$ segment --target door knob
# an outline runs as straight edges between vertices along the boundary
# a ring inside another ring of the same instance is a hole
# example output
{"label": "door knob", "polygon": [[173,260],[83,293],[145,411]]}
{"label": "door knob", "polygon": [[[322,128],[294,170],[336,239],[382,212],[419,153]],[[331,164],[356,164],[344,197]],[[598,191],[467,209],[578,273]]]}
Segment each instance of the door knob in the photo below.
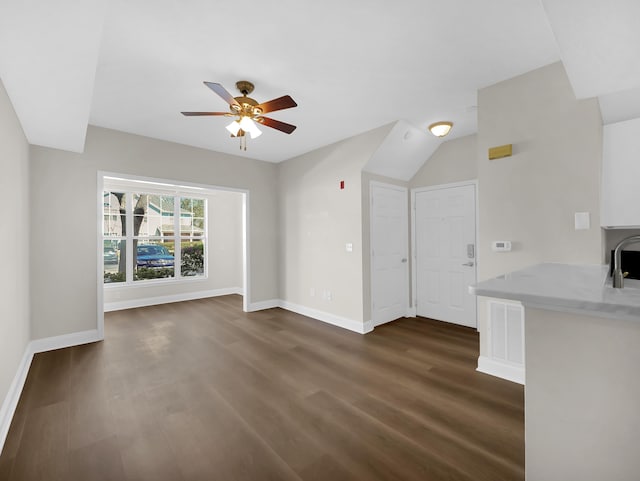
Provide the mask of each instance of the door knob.
{"label": "door knob", "polygon": [[462,265],[462,266],[466,266],[470,267],[474,266],[474,262],[468,262],[463,264]]}
{"label": "door knob", "polygon": [[406,263],[407,262],[407,258],[405,258],[401,259],[402,264],[403,263]]}

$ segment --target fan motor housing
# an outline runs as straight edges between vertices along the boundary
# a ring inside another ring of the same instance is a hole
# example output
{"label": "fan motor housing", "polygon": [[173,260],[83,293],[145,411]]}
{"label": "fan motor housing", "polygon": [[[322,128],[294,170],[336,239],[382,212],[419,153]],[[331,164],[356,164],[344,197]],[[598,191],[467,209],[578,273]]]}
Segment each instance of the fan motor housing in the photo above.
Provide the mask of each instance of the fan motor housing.
{"label": "fan motor housing", "polygon": [[231,111],[235,114],[252,117],[256,115],[260,115],[262,113],[260,108],[256,108],[258,102],[254,99],[244,95],[245,96],[235,97],[235,99],[239,105],[231,105]]}
{"label": "fan motor housing", "polygon": [[245,96],[241,96],[239,97],[235,97],[235,99],[240,105],[247,104],[251,106],[255,106],[259,104],[258,103],[257,101],[249,97]]}

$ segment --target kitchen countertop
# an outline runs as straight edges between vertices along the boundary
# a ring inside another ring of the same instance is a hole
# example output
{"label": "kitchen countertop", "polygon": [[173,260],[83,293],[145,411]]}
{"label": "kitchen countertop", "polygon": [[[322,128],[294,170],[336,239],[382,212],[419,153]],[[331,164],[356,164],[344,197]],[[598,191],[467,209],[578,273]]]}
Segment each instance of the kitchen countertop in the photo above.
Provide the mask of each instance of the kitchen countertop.
{"label": "kitchen countertop", "polygon": [[625,279],[625,287],[621,289],[612,289],[607,265],[574,265],[555,263],[542,263],[469,286],[470,293],[475,295],[520,301],[525,306],[558,311],[585,314],[613,319],[622,319],[640,321],[640,281]]}

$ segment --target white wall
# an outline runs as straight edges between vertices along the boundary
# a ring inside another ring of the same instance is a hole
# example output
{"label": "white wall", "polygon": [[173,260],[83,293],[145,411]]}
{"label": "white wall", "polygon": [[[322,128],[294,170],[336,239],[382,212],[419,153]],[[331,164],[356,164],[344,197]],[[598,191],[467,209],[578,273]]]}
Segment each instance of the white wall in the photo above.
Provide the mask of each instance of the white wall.
{"label": "white wall", "polygon": [[[209,226],[209,289],[217,289],[237,287],[243,287],[243,240],[242,209],[243,203],[242,194],[225,191],[218,191],[209,196],[208,218]],[[275,272],[273,278],[278,277]]]}
{"label": "white wall", "polygon": [[[89,127],[84,154],[31,146],[31,229],[42,235],[32,236],[32,335],[34,339],[93,329],[97,326],[97,200],[97,171],[104,171],[249,190],[250,263],[250,300],[254,302],[278,298],[277,275],[278,271],[276,165],[101,128]],[[45,237],[47,249],[40,248]]]}
{"label": "white wall", "polygon": [[6,397],[30,338],[29,281],[29,150],[27,141],[2,83],[0,82],[0,202],[3,207],[2,222],[0,222],[0,235],[3,257],[0,279],[0,406]]}
{"label": "white wall", "polygon": [[[485,279],[542,261],[553,261],[575,263],[601,263],[600,209],[600,176],[602,145],[602,123],[597,99],[576,100],[561,63],[556,63],[479,91],[478,171],[480,216],[479,280]],[[513,143],[513,156],[489,162],[487,152],[489,147]],[[499,239],[510,240],[515,243],[513,252],[507,254],[491,252],[490,241]],[[590,212],[591,229],[575,231],[574,226],[574,212]]]}
{"label": "white wall", "polygon": [[[556,63],[480,90],[478,96],[478,129],[477,140],[479,227],[478,264],[478,280],[483,280],[541,262],[587,263],[600,264],[602,257],[600,222],[600,178],[602,147],[602,123],[597,99],[576,100],[561,62]],[[513,157],[488,161],[488,148],[513,143]],[[574,212],[590,212],[591,229],[575,231],[574,226]],[[491,250],[492,240],[511,240],[513,252],[497,253]],[[479,327],[481,334],[481,355],[485,353],[485,307],[481,301],[479,312]]]}
{"label": "white wall", "polygon": [[[361,170],[388,132],[390,126],[385,126],[325,147],[279,164],[280,262],[280,295],[284,301],[364,324],[363,307],[363,253],[361,191]],[[331,291],[332,300],[323,299],[323,291]],[[348,253],[345,249],[345,243],[353,243],[353,252]],[[341,180],[345,180],[345,189],[340,191],[339,184]]]}
{"label": "white wall", "polygon": [[409,182],[409,187],[414,188],[431,186],[477,179],[477,135],[470,135],[442,143],[423,165]]}
{"label": "white wall", "polygon": [[182,294],[209,294],[213,291],[227,289],[240,289],[243,285],[243,268],[242,209],[243,202],[242,194],[238,192],[219,190],[206,195],[208,201],[207,218],[209,235],[207,255],[208,269],[208,277],[204,279],[189,279],[185,282],[176,282],[164,284],[151,283],[146,285],[142,282],[138,283],[133,287],[114,284],[106,284],[104,292],[104,301],[106,309],[112,303],[123,303],[150,299],[161,298],[156,302],[161,303],[163,296],[174,296]]}

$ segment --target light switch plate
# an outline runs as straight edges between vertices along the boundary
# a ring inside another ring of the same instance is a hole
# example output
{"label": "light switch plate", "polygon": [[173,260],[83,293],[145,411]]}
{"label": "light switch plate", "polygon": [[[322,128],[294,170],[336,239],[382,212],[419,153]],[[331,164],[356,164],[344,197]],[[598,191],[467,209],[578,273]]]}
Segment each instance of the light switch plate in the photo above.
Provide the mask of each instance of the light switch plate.
{"label": "light switch plate", "polygon": [[575,230],[586,230],[590,229],[590,212],[575,212]]}
{"label": "light switch plate", "polygon": [[345,248],[346,252],[353,252],[353,244],[351,243],[346,243]]}

